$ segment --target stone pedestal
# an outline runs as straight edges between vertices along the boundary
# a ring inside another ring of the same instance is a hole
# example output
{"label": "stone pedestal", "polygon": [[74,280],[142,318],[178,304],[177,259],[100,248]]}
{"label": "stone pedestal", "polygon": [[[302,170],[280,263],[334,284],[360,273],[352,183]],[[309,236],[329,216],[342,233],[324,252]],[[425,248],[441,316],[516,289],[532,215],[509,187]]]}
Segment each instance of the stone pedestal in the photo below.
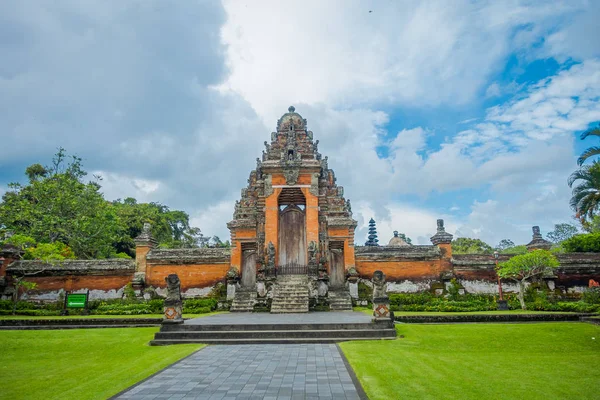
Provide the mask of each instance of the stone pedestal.
{"label": "stone pedestal", "polygon": [[179,324],[184,322],[182,315],[182,301],[169,301],[165,300],[164,307],[164,317],[162,323],[165,324]]}
{"label": "stone pedestal", "polygon": [[387,319],[391,319],[391,315],[389,298],[373,298],[373,316],[375,320]]}

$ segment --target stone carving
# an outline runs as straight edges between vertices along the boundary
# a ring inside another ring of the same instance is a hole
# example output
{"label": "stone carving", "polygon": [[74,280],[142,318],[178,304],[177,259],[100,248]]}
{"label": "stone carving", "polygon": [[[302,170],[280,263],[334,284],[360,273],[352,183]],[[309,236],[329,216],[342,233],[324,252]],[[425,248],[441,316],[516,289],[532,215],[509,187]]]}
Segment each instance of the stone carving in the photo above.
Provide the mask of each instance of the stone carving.
{"label": "stone carving", "polygon": [[269,242],[268,246],[267,247],[267,270],[271,271],[275,270],[275,254],[276,252],[275,247],[272,242]]}
{"label": "stone carving", "polygon": [[311,241],[308,246],[308,268],[311,275],[317,275],[318,271],[318,265],[316,256],[318,249],[317,250],[317,245],[315,241]]}
{"label": "stone carving", "polygon": [[385,275],[382,271],[378,270],[373,273],[372,284],[373,282],[373,303],[377,299],[381,299],[388,298],[386,291],[386,284],[385,279],[386,279]]}
{"label": "stone carving", "polygon": [[532,227],[533,237],[535,238],[542,237],[541,235],[539,226],[534,226]]}
{"label": "stone carving", "polygon": [[313,173],[311,176],[311,185],[309,191],[309,192],[315,196],[319,196],[319,174],[317,173]]}
{"label": "stone carving", "polygon": [[299,169],[295,168],[289,168],[284,170],[284,177],[285,175],[287,185],[295,185],[297,182],[299,175]]}
{"label": "stone carving", "polygon": [[181,284],[180,280],[177,274],[170,274],[165,279],[167,286],[167,295],[164,301],[164,314],[163,323],[183,323],[182,312],[182,302],[180,286]]}
{"label": "stone carving", "polygon": [[351,217],[352,215],[352,211],[350,199],[347,199],[346,202],[346,209],[348,212]]}
{"label": "stone carving", "polygon": [[450,244],[453,238],[453,235],[446,232],[444,226],[444,220],[442,219],[438,219],[437,222],[437,233],[433,236],[430,238],[431,242],[435,245],[444,244]]}
{"label": "stone carving", "polygon": [[266,141],[264,141],[264,144],[266,153],[269,153],[271,148],[271,145]]}
{"label": "stone carving", "polygon": [[272,186],[272,175],[268,174],[267,174],[265,179],[264,180],[264,194],[266,198],[274,193],[274,190]]}
{"label": "stone carving", "polygon": [[257,164],[256,169],[256,173],[257,179],[261,179],[262,175],[262,164],[260,159],[258,158],[256,158],[256,162]]}

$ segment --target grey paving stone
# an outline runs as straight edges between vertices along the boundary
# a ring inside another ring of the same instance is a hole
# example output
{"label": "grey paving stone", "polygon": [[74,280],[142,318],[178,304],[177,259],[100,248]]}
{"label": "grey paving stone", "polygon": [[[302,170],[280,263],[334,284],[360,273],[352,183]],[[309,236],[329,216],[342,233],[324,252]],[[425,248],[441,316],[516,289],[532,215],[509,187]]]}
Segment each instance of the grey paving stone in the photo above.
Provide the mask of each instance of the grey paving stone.
{"label": "grey paving stone", "polygon": [[201,399],[216,400],[233,399],[240,400],[269,399],[273,400],[314,399],[360,399],[359,395],[336,345],[332,344],[261,344],[229,346],[221,345],[209,346],[173,366],[166,369],[144,382],[130,389],[117,398],[137,400],[148,399]]}

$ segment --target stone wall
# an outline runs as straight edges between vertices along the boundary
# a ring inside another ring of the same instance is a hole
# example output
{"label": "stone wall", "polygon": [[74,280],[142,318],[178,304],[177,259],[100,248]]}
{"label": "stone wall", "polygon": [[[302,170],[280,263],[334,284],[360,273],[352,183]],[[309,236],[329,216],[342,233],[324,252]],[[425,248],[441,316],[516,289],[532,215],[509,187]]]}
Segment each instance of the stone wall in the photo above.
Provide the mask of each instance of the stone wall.
{"label": "stone wall", "polygon": [[122,297],[124,287],[131,282],[135,269],[135,261],[127,259],[107,259],[105,260],[66,260],[52,264],[47,264],[40,261],[28,261],[22,260],[13,262],[6,268],[7,280],[7,287],[4,291],[4,297],[9,296],[12,292],[10,285],[11,277],[23,275],[27,276],[26,280],[37,284],[36,289],[28,292],[24,299],[51,301],[57,300],[61,292],[65,291],[76,292],[83,292],[90,291],[90,299],[105,299]]}
{"label": "stone wall", "polygon": [[184,295],[188,297],[207,295],[217,283],[223,282],[230,266],[231,249],[217,248],[198,248],[194,249],[155,249],[150,251],[147,256],[147,261],[145,283],[158,289],[158,294],[162,293],[161,289],[166,288],[165,277],[173,273],[177,274],[181,281],[181,289]]}
{"label": "stone wall", "polygon": [[444,259],[443,254],[438,246],[430,245],[420,245],[416,246],[397,247],[383,246],[356,246],[355,251],[356,269],[360,277],[364,279],[370,279],[374,271],[379,270],[383,271],[387,278],[388,282],[393,282],[412,281],[417,282],[433,280],[439,280],[442,273],[449,270],[442,261]]}

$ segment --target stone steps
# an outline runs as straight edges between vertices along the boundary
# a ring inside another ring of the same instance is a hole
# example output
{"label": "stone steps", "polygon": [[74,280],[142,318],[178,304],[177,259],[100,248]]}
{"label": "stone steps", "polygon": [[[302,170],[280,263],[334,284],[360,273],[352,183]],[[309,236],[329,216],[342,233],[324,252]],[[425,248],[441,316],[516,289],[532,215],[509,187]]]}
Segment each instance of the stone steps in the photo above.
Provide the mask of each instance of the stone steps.
{"label": "stone steps", "polygon": [[230,312],[252,312],[256,303],[257,295],[256,290],[237,290],[234,299],[230,308]]}
{"label": "stone steps", "polygon": [[352,302],[351,297],[348,291],[344,289],[330,290],[328,293],[328,297],[331,311],[352,311]]}
{"label": "stone steps", "polygon": [[308,278],[306,275],[286,275],[278,277],[274,290],[273,298],[271,306],[271,313],[307,313],[309,310],[309,301]]}
{"label": "stone steps", "polygon": [[357,337],[347,337],[343,338],[286,338],[264,339],[203,339],[201,340],[195,339],[177,340],[179,339],[172,340],[168,339],[152,340],[149,344],[155,346],[161,345],[184,344],[218,344],[231,345],[254,344],[286,344],[319,343],[327,344],[328,343],[336,343],[345,341],[368,340],[394,340],[396,337],[375,337],[371,338]]}
{"label": "stone steps", "polygon": [[353,340],[369,340],[392,339],[396,338],[396,333],[393,322],[389,321],[382,323],[365,322],[331,323],[307,323],[303,324],[293,323],[269,324],[191,324],[187,323],[181,324],[163,324],[150,345],[161,345],[185,343],[226,344],[286,343],[332,343]]}

